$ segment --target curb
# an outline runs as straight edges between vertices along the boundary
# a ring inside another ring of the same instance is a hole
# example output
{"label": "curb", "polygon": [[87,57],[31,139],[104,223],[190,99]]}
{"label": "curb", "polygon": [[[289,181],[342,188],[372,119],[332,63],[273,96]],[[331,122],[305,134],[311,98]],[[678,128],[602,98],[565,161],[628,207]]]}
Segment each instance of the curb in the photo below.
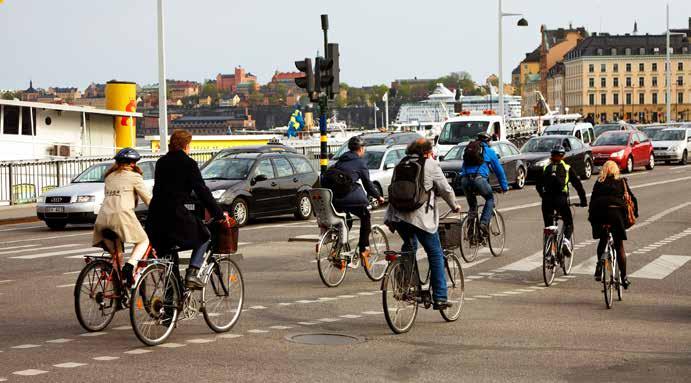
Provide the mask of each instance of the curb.
{"label": "curb", "polygon": [[288,238],[288,242],[302,242],[315,243],[319,242],[319,238],[320,236],[316,234],[309,234],[305,235],[300,235],[293,237]]}

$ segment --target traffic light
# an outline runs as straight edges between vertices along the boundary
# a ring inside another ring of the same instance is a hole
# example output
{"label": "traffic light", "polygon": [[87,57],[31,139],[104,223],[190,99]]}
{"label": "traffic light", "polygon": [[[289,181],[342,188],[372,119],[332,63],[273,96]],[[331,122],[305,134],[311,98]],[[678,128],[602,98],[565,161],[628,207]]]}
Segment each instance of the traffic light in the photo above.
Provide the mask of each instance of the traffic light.
{"label": "traffic light", "polygon": [[312,60],[310,58],[306,58],[301,61],[295,61],[295,65],[297,69],[305,74],[305,75],[301,77],[295,78],[295,82],[298,87],[306,90],[311,99],[315,89],[315,82],[312,64]]}
{"label": "traffic light", "polygon": [[316,57],[315,62],[315,67],[314,71],[315,79],[315,92],[318,94],[323,91],[328,95],[328,91],[333,81],[333,77],[329,74],[332,64],[332,63],[328,58],[320,57]]}
{"label": "traffic light", "polygon": [[340,67],[339,62],[340,58],[339,53],[339,45],[336,43],[329,43],[327,46],[327,58],[330,62],[329,69],[327,73],[331,80],[331,85],[328,89],[328,93],[327,95],[330,99],[334,99],[336,95],[340,92]]}

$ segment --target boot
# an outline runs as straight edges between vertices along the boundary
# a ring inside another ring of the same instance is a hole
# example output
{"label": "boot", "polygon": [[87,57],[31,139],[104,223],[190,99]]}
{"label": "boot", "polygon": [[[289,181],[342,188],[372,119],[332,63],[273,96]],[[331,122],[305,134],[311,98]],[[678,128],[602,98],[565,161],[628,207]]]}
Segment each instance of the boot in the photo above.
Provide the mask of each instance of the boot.
{"label": "boot", "polygon": [[185,287],[192,290],[197,289],[202,289],[204,286],[203,281],[197,276],[199,269],[195,267],[189,266],[186,271],[185,282]]}
{"label": "boot", "polygon": [[127,263],[122,267],[122,271],[123,279],[127,287],[131,287],[134,283],[134,279],[133,275],[134,267],[131,263]]}

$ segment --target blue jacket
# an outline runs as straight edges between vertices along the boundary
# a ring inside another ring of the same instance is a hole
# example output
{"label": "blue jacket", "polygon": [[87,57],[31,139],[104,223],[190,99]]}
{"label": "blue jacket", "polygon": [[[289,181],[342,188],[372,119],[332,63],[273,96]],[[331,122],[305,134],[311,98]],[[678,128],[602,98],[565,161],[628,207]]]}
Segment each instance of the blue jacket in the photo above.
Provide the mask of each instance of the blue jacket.
{"label": "blue jacket", "polygon": [[351,207],[365,207],[369,202],[367,195],[377,199],[380,195],[369,177],[369,170],[364,159],[359,157],[356,153],[349,151],[340,156],[334,167],[348,173],[354,182],[361,180],[365,190],[357,183],[353,188],[353,190],[344,197],[339,199],[334,199],[333,204],[337,209]]}
{"label": "blue jacket", "polygon": [[460,172],[461,176],[468,175],[479,175],[487,179],[490,173],[490,167],[499,180],[502,188],[505,191],[509,189],[505,173],[495,151],[486,143],[482,143],[484,150],[484,163],[479,166],[467,166],[463,164]]}

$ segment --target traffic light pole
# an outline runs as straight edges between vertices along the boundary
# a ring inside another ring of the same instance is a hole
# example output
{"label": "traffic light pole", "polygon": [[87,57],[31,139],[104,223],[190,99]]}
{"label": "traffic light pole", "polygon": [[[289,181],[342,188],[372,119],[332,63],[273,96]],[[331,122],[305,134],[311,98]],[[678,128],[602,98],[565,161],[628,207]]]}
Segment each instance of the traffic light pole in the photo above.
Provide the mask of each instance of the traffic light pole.
{"label": "traffic light pole", "polygon": [[326,172],[328,165],[328,152],[327,129],[328,99],[328,96],[325,94],[320,97],[319,105],[320,107],[319,126],[320,124],[320,166],[321,174],[324,174]]}

